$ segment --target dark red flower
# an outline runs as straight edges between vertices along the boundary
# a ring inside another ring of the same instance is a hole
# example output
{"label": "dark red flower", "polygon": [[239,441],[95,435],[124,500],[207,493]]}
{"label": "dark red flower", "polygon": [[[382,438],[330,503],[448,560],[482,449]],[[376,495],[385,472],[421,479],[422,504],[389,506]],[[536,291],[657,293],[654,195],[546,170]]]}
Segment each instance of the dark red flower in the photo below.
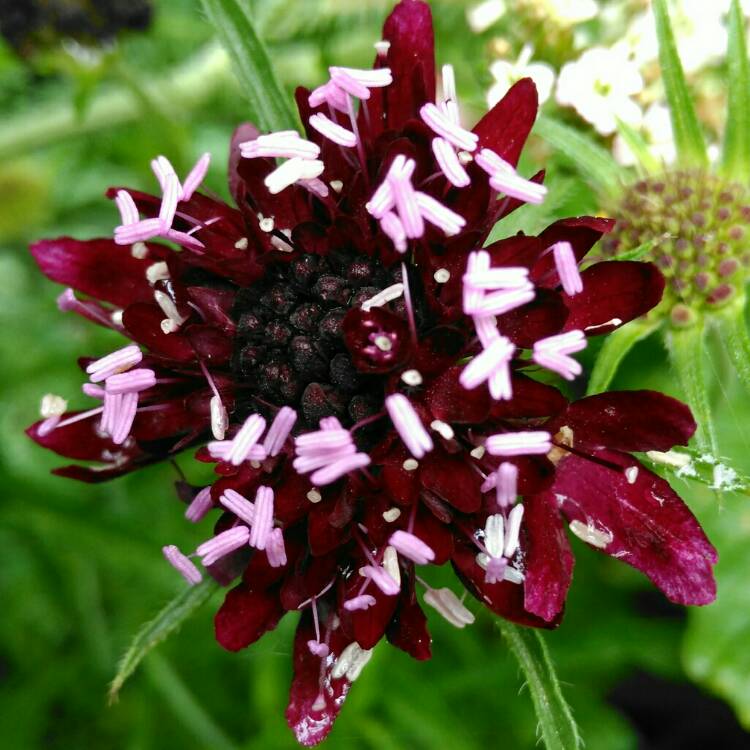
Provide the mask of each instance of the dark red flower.
{"label": "dark red flower", "polygon": [[[494,612],[528,626],[553,627],[559,624],[574,564],[564,526],[589,544],[642,570],[675,602],[700,605],[712,600],[715,553],[691,513],[667,485],[629,454],[686,443],[696,427],[686,406],[655,392],[609,393],[570,403],[558,389],[532,378],[540,366],[573,380],[582,368],[571,355],[586,347],[586,338],[620,326],[658,303],[664,280],[651,264],[604,263],[577,268],[612,222],[587,216],[555,222],[538,236],[517,235],[482,248],[496,221],[526,201],[543,200],[542,174],[526,181],[514,168],[537,113],[536,91],[529,80],[520,81],[471,132],[460,126],[450,67],[442,69],[442,101],[435,106],[431,17],[425,2],[403,0],[388,19],[373,71],[332,68],[328,84],[297,96],[309,140],[289,132],[264,135],[243,124],[233,138],[229,178],[238,209],[194,192],[208,162],[204,157],[182,184],[165,158],[153,161],[163,197],[112,189],[123,219],[113,239],[81,242],[68,238],[38,242],[31,250],[47,276],[74,289],[62,294],[61,307],[120,331],[134,343],[100,360],[81,360],[90,380],[83,392],[104,402],[89,412],[65,414],[60,397],[47,397],[43,420],[28,430],[33,440],[81,463],[56,470],[86,481],[105,480],[199,444],[198,460],[214,462],[217,480],[187,497],[189,521],[216,513],[214,535],[194,552],[208,572],[225,585],[240,577],[216,616],[216,638],[229,650],[243,649],[276,625],[285,612],[304,609],[294,647],[294,677],[287,717],[301,744],[314,745],[327,734],[349,688],[382,636],[419,660],[430,657],[430,638],[416,589],[427,589],[423,599],[459,628],[474,617],[450,589],[432,589],[415,567],[451,563],[468,590]],[[193,584],[204,575],[190,558],[171,545],[164,555]],[[169,239],[182,247],[178,253],[154,239]]]}

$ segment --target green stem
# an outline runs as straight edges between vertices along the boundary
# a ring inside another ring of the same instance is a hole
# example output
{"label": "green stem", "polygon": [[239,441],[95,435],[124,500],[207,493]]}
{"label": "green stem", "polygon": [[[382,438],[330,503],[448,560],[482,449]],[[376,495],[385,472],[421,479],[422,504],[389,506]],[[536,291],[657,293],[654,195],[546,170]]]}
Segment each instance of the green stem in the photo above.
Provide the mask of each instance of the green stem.
{"label": "green stem", "polygon": [[72,102],[68,101],[34,109],[21,115],[6,120],[0,127],[0,160],[16,157],[26,152],[58,143],[63,140],[95,132],[137,120],[142,114],[141,102],[143,94],[163,102],[163,109],[183,112],[197,107],[221,86],[231,81],[229,58],[222,48],[216,44],[210,44],[184,63],[162,77],[143,84],[143,93],[139,97],[129,87],[121,86],[104,91],[92,99],[83,118],[79,117]]}
{"label": "green stem", "polygon": [[541,736],[548,750],[575,750],[583,745],[576,723],[562,693],[556,673],[546,645],[539,631],[532,629],[519,627],[507,621],[500,619],[497,624],[511,651],[517,660],[527,682],[539,724]]}
{"label": "green stem", "polygon": [[724,310],[716,317],[719,333],[725,348],[734,366],[738,376],[746,390],[750,393],[750,338],[745,320],[744,311],[745,301],[743,297],[741,302]]}

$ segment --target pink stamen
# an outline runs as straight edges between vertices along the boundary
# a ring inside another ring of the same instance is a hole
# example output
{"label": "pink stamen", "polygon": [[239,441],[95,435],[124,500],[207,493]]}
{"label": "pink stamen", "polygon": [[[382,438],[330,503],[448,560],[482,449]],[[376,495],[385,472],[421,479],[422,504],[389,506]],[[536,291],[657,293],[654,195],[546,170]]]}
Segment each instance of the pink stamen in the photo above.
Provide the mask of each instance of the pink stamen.
{"label": "pink stamen", "polygon": [[161,223],[162,231],[171,228],[176,213],[177,205],[179,201],[181,187],[177,175],[173,172],[166,177],[163,189],[163,195],[158,219]]}
{"label": "pink stamen", "polygon": [[92,417],[103,413],[103,407],[98,407],[93,409],[68,417],[56,425],[56,429],[64,427],[69,425]]}
{"label": "pink stamen", "polygon": [[357,143],[357,138],[354,133],[338,124],[322,113],[318,113],[311,116],[308,121],[310,126],[322,135],[333,142],[343,147],[354,147]]}
{"label": "pink stamen", "polygon": [[266,423],[264,418],[256,414],[249,416],[232,441],[232,445],[224,460],[236,466],[240,465],[244,461],[248,458],[251,450],[257,442],[265,429]]}
{"label": "pink stamen", "polygon": [[442,137],[458,149],[472,152],[477,148],[479,136],[463,128],[455,122],[443,111],[433,103],[426,103],[420,110],[420,115],[422,119],[437,135]]}
{"label": "pink stamen", "polygon": [[571,244],[565,240],[554,244],[552,249],[557,271],[560,278],[563,289],[565,293],[572,296],[583,291],[583,284],[581,276],[578,269],[578,264]]}
{"label": "pink stamen", "polygon": [[466,187],[472,182],[467,172],[461,163],[452,145],[446,139],[439,137],[435,137],[432,142],[432,150],[436,160],[442,172],[452,185],[459,187]]}
{"label": "pink stamen", "polygon": [[329,81],[310,92],[308,99],[310,107],[315,108],[324,104],[328,104],[332,108],[341,112],[346,112],[348,107],[348,95],[338,86],[333,81]]}
{"label": "pink stamen", "polygon": [[60,311],[65,312],[73,312],[80,315],[88,320],[103,326],[117,330],[122,331],[123,327],[121,322],[116,318],[102,305],[92,300],[79,300],[71,288],[67,288],[58,296],[56,302]]}
{"label": "pink stamen", "polygon": [[105,393],[105,389],[103,387],[96,385],[92,383],[84,383],[82,386],[82,392],[87,396],[98,399],[100,400],[104,398]]}
{"label": "pink stamen", "polygon": [[343,68],[331,67],[329,71],[333,83],[342,90],[351,96],[365,100],[370,97],[370,92],[368,87],[362,83],[349,73],[347,69]]}
{"label": "pink stamen", "polygon": [[520,504],[512,508],[508,516],[508,521],[506,527],[504,557],[508,559],[512,558],[519,546],[519,534],[524,512],[524,506]]}
{"label": "pink stamen", "polygon": [[499,507],[503,509],[508,507],[515,503],[517,495],[517,491],[518,469],[516,465],[508,462],[501,463],[496,472],[496,501]]}
{"label": "pink stamen", "polygon": [[124,226],[119,226],[115,228],[114,237],[116,244],[125,245],[133,244],[136,242],[149,240],[159,236],[164,228],[162,221],[158,218],[150,218],[139,221],[135,224]]}
{"label": "pink stamen", "polygon": [[119,190],[115,198],[116,205],[120,213],[122,225],[129,225],[136,224],[139,219],[139,213],[135,203],[131,195],[126,190]]}
{"label": "pink stamen", "polygon": [[373,596],[366,594],[361,594],[345,601],[344,600],[343,607],[348,611],[365,610],[375,605],[376,600]]}
{"label": "pink stamen", "polygon": [[211,487],[208,486],[201,489],[195,496],[184,512],[185,518],[191,522],[196,523],[203,519],[213,507],[213,503],[211,495]]}
{"label": "pink stamen", "polygon": [[105,393],[103,407],[101,426],[102,430],[108,433],[115,444],[122,444],[127,439],[133,424],[137,410],[138,398],[138,392],[130,392],[121,394],[113,394]]}
{"label": "pink stamen", "polygon": [[490,267],[491,259],[489,253],[484,250],[472,252],[467,263],[467,270],[463,277],[463,284],[473,289],[491,291],[524,288],[530,283],[528,277],[528,269],[524,267]]}
{"label": "pink stamen", "polygon": [[415,458],[420,459],[434,448],[432,439],[425,429],[418,415],[407,397],[399,393],[388,395],[385,401],[386,409],[399,435],[407,448]]}
{"label": "pink stamen", "polygon": [[197,162],[186,178],[182,186],[181,201],[189,201],[193,194],[205,177],[209,167],[211,158],[210,153],[204,153]]}
{"label": "pink stamen", "polygon": [[[365,205],[368,212],[376,219],[381,220],[395,205],[395,200],[390,183],[387,178],[378,186],[371,198]],[[395,159],[403,158],[399,155]]]}
{"label": "pink stamen", "polygon": [[314,640],[308,640],[307,643],[308,648],[313,655],[322,658],[326,657],[329,654],[330,650],[329,646],[324,643]]}
{"label": "pink stamen", "polygon": [[[229,440],[223,441],[212,441],[207,444],[208,451],[213,458],[223,461],[228,461],[227,457],[231,451],[233,441]],[[244,460],[251,461],[262,461],[267,458],[267,454],[262,446],[257,444],[251,447]]]}
{"label": "pink stamen", "polygon": [[374,565],[367,565],[360,569],[360,573],[371,580],[382,592],[388,596],[396,596],[400,591],[400,586],[393,578],[383,567]]}
{"label": "pink stamen", "polygon": [[53,415],[41,422],[37,428],[37,435],[41,437],[48,435],[60,424],[63,415]]}
{"label": "pink stamen", "polygon": [[268,431],[264,440],[263,446],[268,456],[273,457],[277,456],[281,451],[295,424],[297,419],[297,414],[295,410],[287,406],[283,406],[276,415]]}
{"label": "pink stamen", "polygon": [[283,534],[281,528],[274,528],[271,532],[266,542],[266,556],[271,567],[284,567],[287,563],[287,559]]}
{"label": "pink stamen", "polygon": [[488,347],[500,336],[497,324],[497,320],[495,316],[473,316],[472,320],[474,324],[477,337],[484,348]]}
{"label": "pink stamen", "polygon": [[584,332],[580,330],[576,330],[542,339],[534,343],[532,358],[539,365],[559,374],[565,379],[572,380],[582,372],[582,366],[579,362],[568,355],[581,351],[586,347],[587,341]]}
{"label": "pink stamen", "polygon": [[505,193],[507,195],[529,203],[541,203],[548,190],[543,186],[523,178],[518,174],[513,166],[493,151],[485,148],[480,151],[475,157],[475,161],[484,171],[490,175],[490,186],[496,191]]}
{"label": "pink stamen", "polygon": [[413,159],[405,159],[400,162],[398,157],[394,160],[388,175],[398,215],[403,225],[407,238],[418,238],[424,234],[424,221],[417,200],[417,196],[411,182],[411,177],[416,165]]}
{"label": "pink stamen", "polygon": [[264,550],[270,534],[273,529],[274,494],[272,488],[265,486],[260,486],[257,491],[254,506],[254,519],[249,539],[249,545],[260,550]]}
{"label": "pink stamen", "polygon": [[114,395],[134,392],[134,394],[152,387],[156,384],[156,375],[153,370],[145,368],[133,369],[126,372],[110,376],[106,380],[106,392]]}
{"label": "pink stamen", "polygon": [[222,532],[198,546],[196,552],[202,559],[203,566],[209,566],[228,554],[248,543],[250,532],[246,526],[237,526]]}
{"label": "pink stamen", "polygon": [[417,191],[416,196],[417,204],[422,217],[442,230],[446,235],[451,236],[458,234],[465,225],[466,221],[462,216],[448,208],[438,201],[425,193]]}
{"label": "pink stamen", "polygon": [[382,217],[380,221],[380,227],[393,243],[395,249],[400,253],[405,253],[407,249],[407,236],[402,222],[394,212],[388,211]]}
{"label": "pink stamen", "polygon": [[322,180],[315,178],[311,179],[305,179],[299,180],[296,184],[305,189],[309,192],[321,198],[327,198],[329,194],[329,190],[326,184]]}
{"label": "pink stamen", "polygon": [[489,557],[486,564],[485,573],[485,583],[492,584],[502,582],[504,579],[504,575],[507,565],[507,560],[503,557]]}
{"label": "pink stamen", "polygon": [[368,454],[360,453],[355,454],[341,459],[325,467],[320,469],[311,476],[311,482],[316,486],[323,486],[331,483],[342,477],[346,474],[356,470],[364,468],[372,462]]}
{"label": "pink stamen", "polygon": [[243,142],[239,144],[240,151],[243,158],[299,158],[305,160],[317,159],[320,153],[320,149],[318,145],[301,137],[296,131],[283,131],[259,136],[255,140]]}
{"label": "pink stamen", "polygon": [[129,345],[118,350],[89,364],[86,368],[86,373],[89,375],[92,382],[100,382],[105,380],[111,376],[121,373],[141,362],[143,356],[139,347],[135,345]]}
{"label": "pink stamen", "polygon": [[531,283],[527,286],[522,288],[499,291],[488,294],[484,294],[478,309],[473,309],[465,310],[466,314],[486,316],[493,315],[500,315],[522,306],[533,300],[535,296],[534,288]]}
{"label": "pink stamen", "polygon": [[388,544],[395,548],[398,553],[418,564],[423,565],[433,561],[435,558],[435,554],[432,548],[414,534],[401,530],[397,530],[390,537]]}
{"label": "pink stamen", "polygon": [[488,453],[497,456],[511,456],[545,454],[551,450],[551,434],[545,431],[521,431],[493,435],[488,437],[485,444]]}
{"label": "pink stamen", "polygon": [[202,581],[202,574],[191,560],[185,555],[174,545],[163,546],[162,551],[166,559],[183,577],[190,585],[196,585]]}
{"label": "pink stamen", "polygon": [[497,400],[507,400],[512,398],[512,389],[510,375],[510,363],[516,348],[510,340],[503,336],[499,336],[485,349],[471,360],[461,373],[459,381],[463,387],[470,390],[477,387],[484,382],[488,382],[492,397]]}
{"label": "pink stamen", "polygon": [[255,506],[240,493],[228,487],[222,494],[219,501],[221,505],[232,513],[251,527],[255,521],[256,513]]}
{"label": "pink stamen", "polygon": [[333,80],[335,80],[334,76],[342,73],[355,80],[361,84],[369,88],[376,88],[388,86],[393,82],[393,78],[391,69],[386,67],[371,69],[361,69],[336,66],[328,68]]}

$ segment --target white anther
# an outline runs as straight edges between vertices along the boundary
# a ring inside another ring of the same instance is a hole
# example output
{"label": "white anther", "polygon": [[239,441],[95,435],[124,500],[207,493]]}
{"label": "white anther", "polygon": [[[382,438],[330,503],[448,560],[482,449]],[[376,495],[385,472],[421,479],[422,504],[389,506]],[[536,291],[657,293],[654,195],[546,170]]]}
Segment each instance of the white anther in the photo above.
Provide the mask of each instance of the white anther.
{"label": "white anther", "polygon": [[122,327],[123,323],[123,317],[124,311],[120,309],[121,310],[115,310],[110,313],[110,319],[115,326]]}
{"label": "white anther", "polygon": [[402,468],[407,471],[413,471],[417,469],[419,465],[418,461],[413,458],[409,458],[405,460],[402,465]]}
{"label": "white anther", "polygon": [[398,507],[393,507],[388,510],[382,513],[382,517],[386,522],[391,523],[395,522],[401,515],[401,511]]}
{"label": "white anther", "polygon": [[506,530],[506,535],[504,552],[504,556],[509,559],[512,558],[519,546],[519,534],[524,511],[524,507],[521,503],[513,507],[509,514]]}
{"label": "white anther", "polygon": [[386,40],[379,40],[373,45],[378,55],[383,56],[387,55],[391,45],[391,42]]}
{"label": "white anther", "polygon": [[211,427],[214,438],[220,441],[224,440],[229,421],[227,411],[218,395],[214,395],[210,401]]}
{"label": "white anther", "polygon": [[263,231],[269,233],[274,230],[275,222],[273,217],[265,217],[259,214],[259,228]]}
{"label": "white anther", "polygon": [[485,454],[486,450],[484,446],[478,446],[470,451],[470,455],[474,458],[480,460]]}
{"label": "white anther", "polygon": [[624,474],[628,483],[633,485],[636,481],[639,473],[639,468],[636,466],[632,466],[625,469]]}
{"label": "white anther", "polygon": [[311,180],[319,177],[324,170],[324,164],[321,160],[298,157],[291,157],[265,177],[264,183],[271,194],[277,194],[300,180]]}
{"label": "white anther", "polygon": [[397,584],[400,588],[401,582],[400,568],[398,561],[398,554],[395,548],[389,545],[384,551],[382,565],[385,570]]}
{"label": "white anther", "polygon": [[421,385],[423,381],[422,375],[418,370],[414,369],[410,369],[403,372],[401,376],[401,380],[406,384],[410,386],[415,387]]}
{"label": "white anther", "polygon": [[606,548],[613,540],[613,534],[608,530],[602,530],[595,527],[591,521],[587,525],[578,520],[573,520],[569,525],[571,532],[583,541],[595,547],[602,549]]}
{"label": "white anther", "polygon": [[403,283],[396,283],[382,290],[372,297],[362,303],[362,308],[364,311],[368,311],[373,307],[379,307],[385,305],[385,304],[401,297],[404,291],[404,287]]}
{"label": "white anther", "polygon": [[454,438],[455,434],[451,426],[441,420],[435,420],[431,422],[430,427],[439,434],[440,434],[443,439],[447,440],[451,440]]}
{"label": "white anther", "polygon": [[484,544],[489,555],[494,558],[502,557],[505,544],[505,520],[503,514],[494,514],[487,517],[485,524],[484,535]]}
{"label": "white anther", "polygon": [[160,322],[160,326],[163,333],[169,335],[167,334],[175,333],[179,328],[179,324],[169,318],[165,318]]}
{"label": "white anther", "polygon": [[438,268],[433,275],[434,280],[438,283],[442,284],[447,283],[450,279],[451,275],[448,269],[442,268]]}
{"label": "white anther", "polygon": [[458,151],[458,158],[461,164],[465,165],[473,161],[473,157],[471,153],[464,150]]}
{"label": "white anther", "polygon": [[312,503],[319,503],[322,499],[322,495],[317,489],[313,488],[306,494],[307,499]]}
{"label": "white anther", "polygon": [[475,619],[473,614],[468,610],[458,598],[453,591],[447,588],[440,589],[428,589],[424,596],[425,602],[431,606],[451,624],[458,628],[462,628],[473,623]]}
{"label": "white anther", "polygon": [[68,402],[62,397],[55,394],[49,393],[42,396],[40,407],[40,416],[46,419],[56,416],[60,416],[64,414],[67,408]]}
{"label": "white anther", "polygon": [[348,645],[341,653],[335,663],[331,672],[332,679],[339,679],[345,676],[351,683],[358,678],[364,667],[369,661],[372,655],[372,649],[368,650],[362,649],[355,641]]}
{"label": "white anther", "polygon": [[167,294],[159,290],[154,292],[155,300],[167,318],[175,323],[179,327],[188,318],[181,315],[171,297]]}
{"label": "white anther", "polygon": [[384,352],[389,352],[392,348],[392,341],[386,335],[380,335],[375,338],[374,343],[377,348]]}
{"label": "white anther", "polygon": [[515,584],[522,584],[524,580],[524,574],[515,568],[507,564],[504,571],[504,580],[508,581]]}
{"label": "white anther", "polygon": [[242,237],[234,243],[234,247],[239,250],[243,250],[247,249],[249,245],[249,241],[247,237]]}
{"label": "white anther", "polygon": [[331,180],[329,183],[330,187],[333,191],[337,193],[341,193],[343,186],[343,181],[339,180]]}
{"label": "white anther", "polygon": [[134,243],[131,247],[131,254],[134,258],[139,259],[145,259],[148,254],[148,247],[143,241],[139,241]]}
{"label": "white anther", "polygon": [[146,277],[149,284],[153,286],[156,282],[169,279],[170,277],[169,270],[166,262],[160,261],[149,265],[146,270]]}

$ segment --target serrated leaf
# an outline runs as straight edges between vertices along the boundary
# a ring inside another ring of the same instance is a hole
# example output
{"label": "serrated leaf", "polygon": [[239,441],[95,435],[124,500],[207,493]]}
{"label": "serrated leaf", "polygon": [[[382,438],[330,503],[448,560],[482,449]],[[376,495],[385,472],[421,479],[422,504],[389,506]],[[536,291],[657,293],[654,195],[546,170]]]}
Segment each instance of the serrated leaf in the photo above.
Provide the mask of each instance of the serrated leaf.
{"label": "serrated leaf", "polygon": [[598,354],[588,382],[587,395],[599,393],[606,391],[614,377],[621,362],[636,343],[646,338],[660,326],[658,322],[635,320],[608,334]]}
{"label": "serrated leaf", "polygon": [[728,107],[722,155],[722,172],[731,179],[746,182],[750,176],[750,65],[747,48],[745,18],[738,0],[732,0],[729,15],[727,61]]}
{"label": "serrated leaf", "polygon": [[120,660],[116,674],[110,685],[108,694],[110,702],[115,701],[122,686],[135,671],[142,660],[150,651],[172,634],[218,590],[219,586],[212,578],[205,578],[201,583],[185,589],[168,603],[153,619],[143,625],[134,638],[131,644]]}
{"label": "serrated leaf", "polygon": [[541,114],[536,122],[534,132],[574,164],[582,175],[594,188],[614,196],[618,194],[626,177],[626,172],[614,160],[609,152],[585,134],[554,119]]}
{"label": "serrated leaf", "polygon": [[534,706],[539,725],[539,732],[547,750],[575,750],[582,747],[583,743],[570,709],[562,693],[557,675],[541,633],[534,629],[520,627],[504,620],[498,620],[498,626],[510,649],[516,658],[525,678]]}
{"label": "serrated leaf", "polygon": [[265,46],[255,30],[255,26],[249,12],[249,3],[238,0],[202,0],[203,7],[209,20],[216,30],[221,41],[229,53],[244,94],[249,99],[252,120],[260,129],[276,131],[295,128],[297,123],[288,99],[278,81]]}
{"label": "serrated leaf", "polygon": [[644,171],[651,174],[659,172],[663,166],[650,150],[648,145],[641,134],[637,130],[627,123],[617,118],[617,124],[618,132],[632,152],[636,159],[638,166]]}
{"label": "serrated leaf", "polygon": [[659,50],[659,58],[663,82],[669,107],[678,160],[684,164],[704,167],[708,165],[707,151],[690,93],[685,78],[665,0],[653,0],[653,6]]}

